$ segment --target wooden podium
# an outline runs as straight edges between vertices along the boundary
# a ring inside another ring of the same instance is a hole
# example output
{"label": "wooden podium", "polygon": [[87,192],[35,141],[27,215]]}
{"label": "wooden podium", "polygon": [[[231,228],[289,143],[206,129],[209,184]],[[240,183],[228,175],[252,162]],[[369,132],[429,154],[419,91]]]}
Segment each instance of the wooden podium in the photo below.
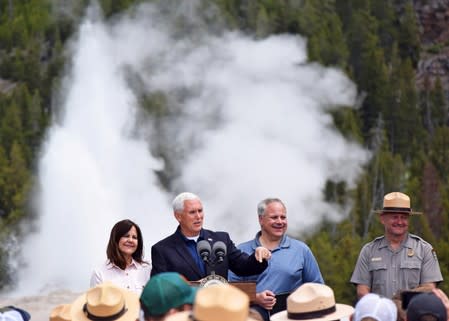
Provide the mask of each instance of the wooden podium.
{"label": "wooden podium", "polygon": [[[249,282],[229,282],[227,283],[238,288],[247,294],[249,298],[251,303],[255,302],[256,296],[256,282],[252,282],[248,281]],[[189,283],[193,286],[198,286],[202,283],[202,279],[197,281],[189,281]]]}
{"label": "wooden podium", "polygon": [[251,303],[255,302],[256,298],[256,282],[252,282],[248,281],[249,282],[229,282],[229,284],[234,286],[238,288],[244,292],[249,296],[250,302]]}

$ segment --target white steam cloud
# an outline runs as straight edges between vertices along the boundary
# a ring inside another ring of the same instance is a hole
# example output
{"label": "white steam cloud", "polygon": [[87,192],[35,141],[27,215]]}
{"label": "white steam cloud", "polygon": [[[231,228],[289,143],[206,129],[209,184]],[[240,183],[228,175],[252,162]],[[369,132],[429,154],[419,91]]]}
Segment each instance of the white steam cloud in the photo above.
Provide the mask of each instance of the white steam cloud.
{"label": "white steam cloud", "polygon": [[[350,186],[355,183],[363,165],[370,155],[359,146],[346,140],[334,129],[331,118],[326,112],[341,105],[354,105],[356,97],[356,88],[342,72],[307,62],[305,41],[302,37],[281,35],[259,40],[234,32],[209,32],[201,26],[201,20],[184,20],[191,28],[186,31],[176,27],[180,16],[169,17],[155,5],[144,5],[133,14],[112,22],[106,22],[91,13],[80,26],[78,36],[70,47],[73,57],[71,69],[65,80],[66,91],[59,93],[63,98],[61,119],[50,128],[39,166],[40,231],[27,240],[23,253],[30,267],[21,271],[21,290],[29,293],[55,287],[67,288],[79,291],[87,288],[93,267],[103,261],[110,229],[116,221],[129,217],[139,224],[143,232],[148,260],[150,246],[170,233],[177,227],[169,206],[173,195],[184,190],[196,193],[204,200],[206,228],[226,230],[237,243],[253,236],[258,231],[256,204],[265,197],[280,197],[287,204],[290,233],[300,232],[313,227],[325,217],[337,221],[345,215],[344,210],[323,201],[323,189],[327,179],[342,180]],[[167,117],[139,119],[137,96],[130,86],[130,78],[137,79],[146,95],[164,92],[169,109]],[[170,192],[162,189],[153,170],[164,169],[164,164],[149,152],[157,145],[163,146],[175,173]],[[148,124],[145,136],[136,127],[136,122]]]}

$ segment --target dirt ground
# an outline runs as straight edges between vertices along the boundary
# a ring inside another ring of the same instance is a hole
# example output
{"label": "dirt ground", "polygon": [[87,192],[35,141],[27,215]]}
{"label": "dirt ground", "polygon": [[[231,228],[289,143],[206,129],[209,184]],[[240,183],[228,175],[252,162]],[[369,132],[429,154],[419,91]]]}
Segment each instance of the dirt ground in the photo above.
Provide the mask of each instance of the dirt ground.
{"label": "dirt ground", "polygon": [[29,312],[31,316],[31,321],[48,321],[51,310],[56,306],[60,304],[73,302],[77,298],[80,293],[75,293],[68,291],[63,290],[59,290],[42,296],[34,296],[16,297],[8,298],[7,295],[3,294],[0,295],[0,307],[11,305],[21,308]]}

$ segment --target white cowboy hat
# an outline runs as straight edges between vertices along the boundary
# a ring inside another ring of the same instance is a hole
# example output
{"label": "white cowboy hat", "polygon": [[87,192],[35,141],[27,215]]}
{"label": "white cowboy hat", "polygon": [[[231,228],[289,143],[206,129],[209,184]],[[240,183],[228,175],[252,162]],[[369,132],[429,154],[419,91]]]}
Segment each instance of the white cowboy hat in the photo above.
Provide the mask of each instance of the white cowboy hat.
{"label": "white cowboy hat", "polygon": [[287,310],[271,315],[270,320],[274,321],[295,320],[300,320],[329,321],[338,320],[344,317],[349,317],[354,312],[354,308],[349,305],[335,303],[334,291],[327,285],[316,283],[305,283],[287,297]]}

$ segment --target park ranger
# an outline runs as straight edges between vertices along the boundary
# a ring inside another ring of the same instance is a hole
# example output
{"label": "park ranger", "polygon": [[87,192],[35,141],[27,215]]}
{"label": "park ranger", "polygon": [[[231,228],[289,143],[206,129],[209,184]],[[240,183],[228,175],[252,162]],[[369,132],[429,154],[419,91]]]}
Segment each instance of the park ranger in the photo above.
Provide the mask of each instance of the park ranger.
{"label": "park ranger", "polygon": [[364,245],[360,253],[350,281],[357,286],[357,294],[359,298],[366,294],[371,292],[391,298],[399,291],[412,289],[418,286],[425,286],[434,287],[443,280],[435,251],[430,244],[418,236],[408,233],[408,228],[410,215],[422,213],[412,211],[410,204],[410,198],[405,194],[398,192],[392,192],[384,196],[383,209],[374,212],[380,213],[380,221],[384,226],[384,236],[379,237]]}

